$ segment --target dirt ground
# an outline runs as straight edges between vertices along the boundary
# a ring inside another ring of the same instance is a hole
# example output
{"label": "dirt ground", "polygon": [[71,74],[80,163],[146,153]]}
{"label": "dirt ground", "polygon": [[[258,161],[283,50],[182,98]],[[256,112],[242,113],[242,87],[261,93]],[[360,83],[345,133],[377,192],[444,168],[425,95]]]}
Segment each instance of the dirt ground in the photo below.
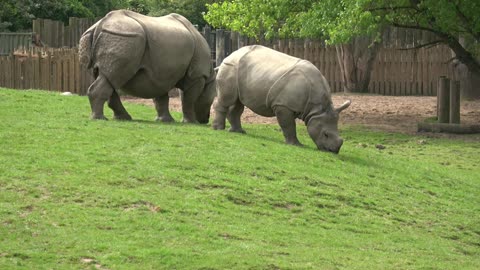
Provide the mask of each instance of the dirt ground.
{"label": "dirt ground", "polygon": [[[334,94],[332,98],[335,106],[339,106],[346,100],[351,100],[352,104],[349,108],[342,112],[339,125],[361,125],[373,130],[411,134],[417,134],[417,123],[436,115],[436,97],[426,97],[410,96],[402,97],[367,95],[356,95]],[[480,124],[480,101],[462,101],[461,106],[461,123],[468,124]],[[275,118],[267,118],[256,115],[247,108],[242,116],[242,121],[246,123],[277,123]],[[181,111],[181,104],[179,98],[170,98],[170,111]],[[138,99],[127,97],[122,98],[129,102],[141,103],[153,106],[153,102],[150,100]],[[426,134],[433,136],[440,136],[461,138],[466,135],[436,134]],[[469,139],[480,140],[480,135],[472,137],[470,134]]]}

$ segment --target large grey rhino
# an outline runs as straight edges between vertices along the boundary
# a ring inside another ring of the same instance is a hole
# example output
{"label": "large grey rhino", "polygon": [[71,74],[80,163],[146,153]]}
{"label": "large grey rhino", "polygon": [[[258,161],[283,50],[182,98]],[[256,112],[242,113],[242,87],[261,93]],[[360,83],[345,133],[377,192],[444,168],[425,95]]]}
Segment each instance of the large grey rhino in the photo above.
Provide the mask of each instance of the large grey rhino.
{"label": "large grey rhino", "polygon": [[80,39],[79,50],[80,62],[93,70],[95,80],[89,88],[88,93],[93,119],[106,119],[103,112],[104,103],[108,100],[108,106],[113,110],[115,119],[131,120],[130,116],[123,106],[117,92],[119,89],[130,95],[145,98],[153,98],[157,112],[157,120],[168,122],[173,121],[169,111],[168,104],[169,100],[168,91],[175,87],[182,89],[182,100],[183,122],[205,123],[209,121],[210,108],[215,95],[215,73],[211,62],[210,49],[206,41],[190,22],[182,16],[177,14],[171,14],[161,17],[150,17],[126,10],[118,10],[109,13],[85,32]]}
{"label": "large grey rhino", "polygon": [[240,118],[245,106],[261,116],[269,117],[276,116],[285,138],[286,144],[301,145],[296,136],[296,118],[302,119],[306,124],[308,132],[318,149],[338,153],[344,141],[339,137],[338,126],[339,113],[350,105],[350,100],[335,109],[332,103],[329,85],[319,70],[310,62],[258,45],[243,47],[224,59],[219,68],[216,81],[216,87],[218,99],[214,108],[216,114],[212,125],[213,129],[225,129],[225,122],[226,116],[231,124],[230,131],[244,133],[241,124]]}

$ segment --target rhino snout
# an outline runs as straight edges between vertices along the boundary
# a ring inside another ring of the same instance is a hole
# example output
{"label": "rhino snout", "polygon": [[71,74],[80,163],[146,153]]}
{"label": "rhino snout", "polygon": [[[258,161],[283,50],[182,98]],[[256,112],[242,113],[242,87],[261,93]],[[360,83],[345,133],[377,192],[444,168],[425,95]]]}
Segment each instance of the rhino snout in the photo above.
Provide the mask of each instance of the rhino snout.
{"label": "rhino snout", "polygon": [[339,138],[336,140],[328,144],[321,144],[317,145],[317,148],[322,151],[331,152],[335,154],[338,154],[343,144],[343,139]]}

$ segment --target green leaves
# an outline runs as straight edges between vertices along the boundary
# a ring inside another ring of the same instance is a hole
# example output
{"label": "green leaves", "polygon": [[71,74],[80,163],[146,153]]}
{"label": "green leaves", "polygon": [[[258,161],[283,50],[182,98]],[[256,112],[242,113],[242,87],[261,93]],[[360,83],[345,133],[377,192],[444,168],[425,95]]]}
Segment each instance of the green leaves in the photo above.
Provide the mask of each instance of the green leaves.
{"label": "green leaves", "polygon": [[278,0],[233,0],[207,5],[208,12],[205,16],[206,21],[214,26],[233,30],[249,36],[282,37],[302,37],[325,38],[335,44],[347,42],[354,36],[361,35],[377,35],[385,25],[400,25],[413,28],[426,29],[443,33],[455,37],[461,34],[479,42],[480,36],[480,5],[479,1],[425,0],[414,1],[404,0],[378,1],[368,0],[325,0],[321,1],[303,0],[294,1]]}

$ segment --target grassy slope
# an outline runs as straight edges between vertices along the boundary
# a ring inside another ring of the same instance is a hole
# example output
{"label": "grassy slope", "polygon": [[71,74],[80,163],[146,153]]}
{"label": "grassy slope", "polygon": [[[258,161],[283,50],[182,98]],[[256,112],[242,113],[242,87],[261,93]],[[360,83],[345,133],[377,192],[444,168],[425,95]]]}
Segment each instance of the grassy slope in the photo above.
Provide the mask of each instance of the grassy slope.
{"label": "grassy slope", "polygon": [[[278,126],[246,124],[247,136],[212,130],[207,126],[155,123],[153,107],[125,104],[137,122],[89,121],[89,105],[86,97],[65,97],[52,92],[0,90],[0,268],[40,268],[177,269],[417,269],[480,269],[480,143],[442,140],[371,132],[352,127],[343,127],[342,134],[346,141],[339,156],[316,151],[303,126],[299,128],[299,139],[308,146],[302,148],[284,145]],[[385,151],[374,149],[377,142],[386,145]]]}

